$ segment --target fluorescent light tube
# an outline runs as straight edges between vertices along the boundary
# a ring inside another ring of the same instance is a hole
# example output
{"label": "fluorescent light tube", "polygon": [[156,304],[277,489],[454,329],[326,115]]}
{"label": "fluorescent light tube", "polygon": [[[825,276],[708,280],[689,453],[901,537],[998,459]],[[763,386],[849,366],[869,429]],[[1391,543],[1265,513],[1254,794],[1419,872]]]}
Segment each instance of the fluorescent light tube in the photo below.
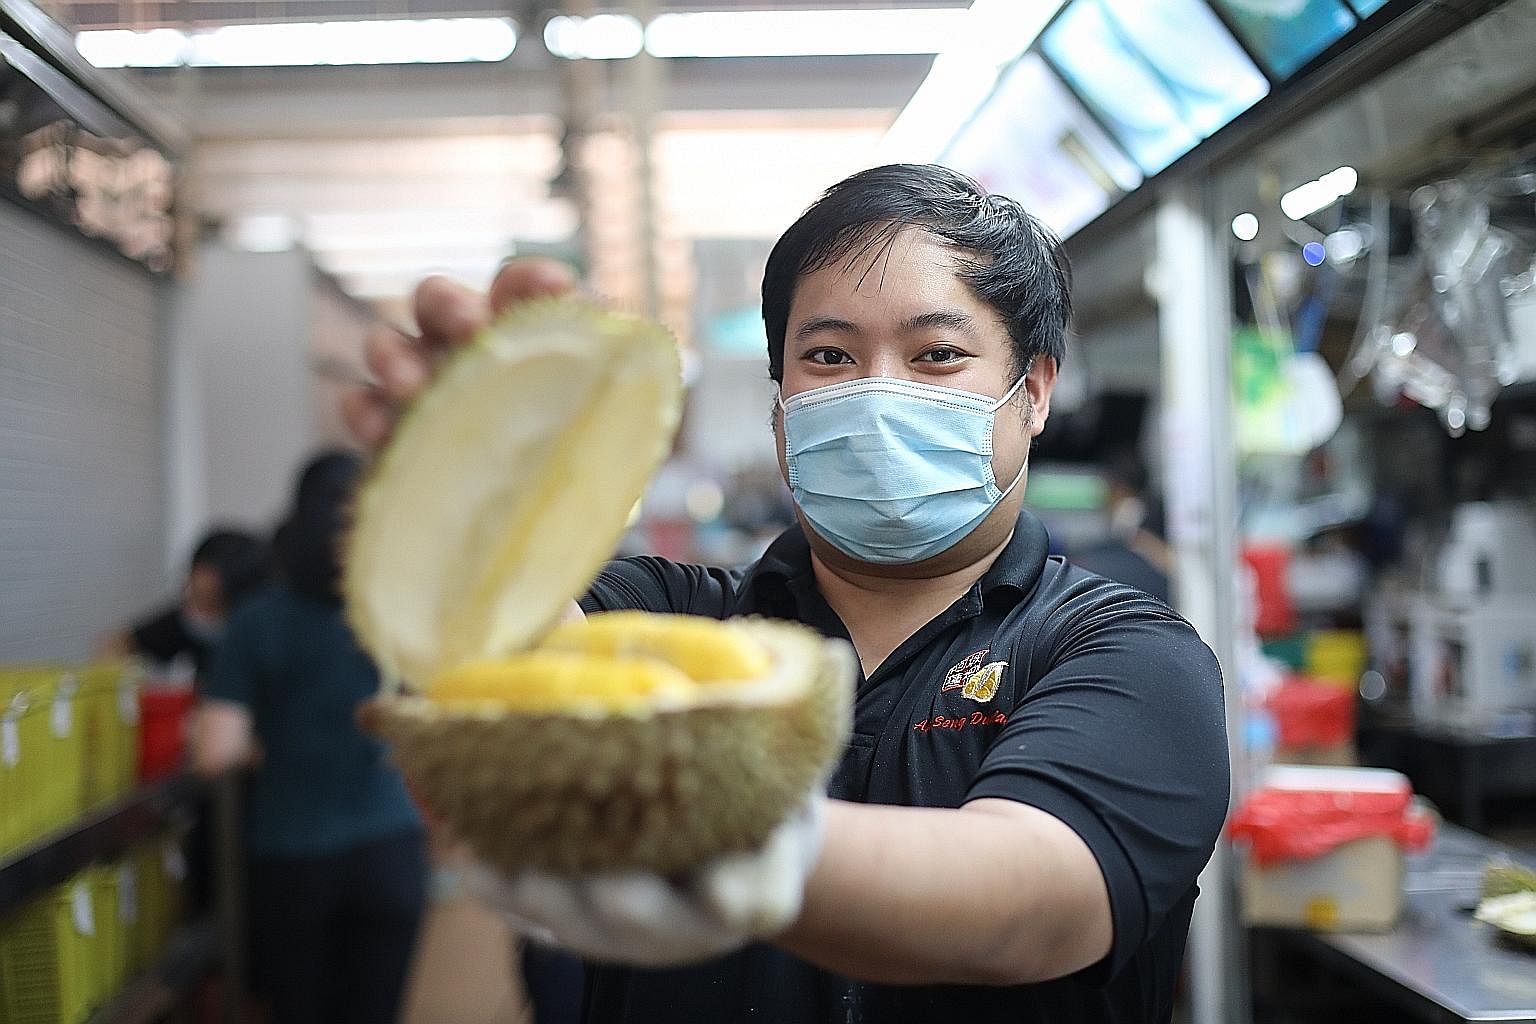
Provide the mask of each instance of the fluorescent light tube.
{"label": "fluorescent light tube", "polygon": [[187,33],[162,28],[143,33],[120,30],[78,33],[75,44],[85,58],[97,67],[166,67],[184,64],[201,67],[255,67],[487,62],[501,61],[512,53],[518,39],[515,23],[506,18],[462,18],[454,19],[346,21],[230,25]]}
{"label": "fluorescent light tube", "polygon": [[556,56],[569,59],[626,59],[638,55],[644,47],[645,30],[636,18],[620,14],[601,14],[589,17],[558,16],[550,19],[544,30],[544,39],[547,49]]}
{"label": "fluorescent light tube", "polygon": [[152,67],[175,67],[185,63],[188,41],[186,34],[175,29],[162,28],[147,31],[117,30],[90,31],[79,33],[75,39],[77,49],[88,62],[97,68]]}

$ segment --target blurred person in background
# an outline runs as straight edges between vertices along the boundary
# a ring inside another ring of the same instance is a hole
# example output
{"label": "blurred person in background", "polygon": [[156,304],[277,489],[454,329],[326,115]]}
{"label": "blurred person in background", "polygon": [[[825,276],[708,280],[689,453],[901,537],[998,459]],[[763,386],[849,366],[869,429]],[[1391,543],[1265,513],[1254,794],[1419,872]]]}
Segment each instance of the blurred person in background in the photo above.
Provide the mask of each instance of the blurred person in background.
{"label": "blurred person in background", "polygon": [[1172,554],[1165,539],[1160,508],[1149,494],[1147,469],[1133,451],[1119,451],[1107,457],[1099,472],[1105,484],[1105,509],[1109,534],[1104,541],[1070,554],[1070,561],[1088,571],[1135,588],[1167,604],[1170,599],[1169,572]]}
{"label": "blurred person in background", "polygon": [[[1163,604],[1050,557],[1044,526],[1022,507],[1029,446],[1045,425],[1070,313],[1069,274],[1057,241],[1016,203],[940,166],[893,165],[861,172],[833,186],[779,239],[762,286],[770,374],[780,389],[772,424],[798,520],[755,563],[732,572],[647,557],[611,561],[578,604],[581,613],[626,608],[723,618],[754,614],[793,620],[849,642],[859,658],[852,738],[824,791],[819,785],[759,852],[718,859],[674,880],[636,872],[581,878],[484,873],[481,894],[525,928],[590,957],[584,1014],[588,1021],[960,1022],[1169,1021],[1200,873],[1218,839],[1229,795],[1220,666],[1192,628]],[[381,330],[370,339],[369,360],[380,384],[348,398],[347,418],[360,440],[377,445],[430,378],[437,354],[469,341],[496,311],[575,287],[570,273],[543,260],[504,267],[486,297],[436,277],[416,291],[417,339]],[[786,928],[776,903],[787,892],[798,910]]]}
{"label": "blurred person in background", "polygon": [[193,761],[200,772],[213,776],[242,765],[254,765],[248,796],[246,842],[254,981],[278,1024],[387,1024],[396,1020],[426,898],[426,868],[422,823],[382,745],[359,730],[354,717],[357,706],[377,693],[380,676],[344,621],[340,591],[340,546],[349,502],[360,477],[362,462],[352,453],[330,452],[317,457],[302,471],[292,508],[274,536],[278,584],[251,599],[232,617],[213,664],[193,728]]}
{"label": "blurred person in background", "polygon": [[267,545],[249,532],[225,527],[208,532],[194,549],[180,601],[148,616],[102,642],[100,653],[106,656],[139,656],[151,662],[163,674],[189,674],[198,680],[206,676],[216,644],[232,611],[268,581],[271,554]]}

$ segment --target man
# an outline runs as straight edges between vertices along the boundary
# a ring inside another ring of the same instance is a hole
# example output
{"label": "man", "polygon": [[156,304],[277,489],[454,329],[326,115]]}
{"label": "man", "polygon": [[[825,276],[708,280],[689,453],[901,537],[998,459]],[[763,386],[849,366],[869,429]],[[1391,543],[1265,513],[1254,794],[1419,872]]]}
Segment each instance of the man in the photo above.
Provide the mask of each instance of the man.
{"label": "man", "polygon": [[[823,825],[805,845],[804,896],[792,925],[734,953],[681,969],[592,968],[586,990],[589,1021],[1167,1021],[1200,872],[1215,843],[1228,801],[1220,670],[1193,630],[1161,603],[1048,557],[1045,530],[1021,507],[1029,444],[1045,425],[1069,316],[1068,274],[1055,240],[1015,203],[941,167],[900,165],[861,172],[833,187],[787,231],[770,256],[762,291],[771,375],[781,388],[773,426],[799,521],[753,565],[734,573],[638,557],[609,564],[580,603],[584,611],[627,607],[725,617],[752,613],[801,621],[853,643],[860,665],[852,741],[811,816]],[[467,339],[495,308],[572,287],[568,275],[545,263],[508,266],[486,300],[437,279],[424,282],[416,296],[420,341],[377,335],[369,354],[380,388],[350,400],[349,418],[364,441],[382,441],[398,409],[425,385],[436,352]],[[681,913],[707,918],[702,902],[644,912],[564,898],[569,921],[545,914],[512,882],[517,912],[603,958],[609,922],[613,957],[662,960]]]}
{"label": "man", "polygon": [[1160,518],[1149,504],[1147,473],[1139,458],[1132,451],[1118,451],[1107,457],[1099,471],[1105,486],[1105,509],[1108,521],[1108,535],[1103,541],[1071,553],[1070,560],[1079,567],[1108,579],[1134,587],[1166,603],[1170,601],[1169,567],[1171,560],[1169,548],[1161,534]]}

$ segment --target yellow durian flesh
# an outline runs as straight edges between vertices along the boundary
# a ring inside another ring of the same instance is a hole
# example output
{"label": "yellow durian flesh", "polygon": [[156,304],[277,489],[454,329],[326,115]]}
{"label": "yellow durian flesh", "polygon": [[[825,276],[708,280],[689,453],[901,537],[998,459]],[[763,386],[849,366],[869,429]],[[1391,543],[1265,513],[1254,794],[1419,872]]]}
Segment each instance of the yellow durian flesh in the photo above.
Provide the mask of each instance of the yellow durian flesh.
{"label": "yellow durian flesh", "polygon": [[442,707],[478,708],[485,713],[507,712],[512,713],[555,712],[578,715],[631,713],[658,706],[681,706],[691,702],[698,685],[677,668],[657,660],[641,658],[618,658],[550,651],[537,651],[507,659],[465,663],[437,676],[428,687],[427,697]]}
{"label": "yellow durian flesh", "polygon": [[599,613],[560,625],[544,638],[540,646],[544,649],[593,654],[619,658],[655,658],[675,666],[693,680],[701,682],[737,681],[761,678],[771,665],[767,649],[744,634],[721,626],[720,622],[694,616],[657,614],[635,611]]}
{"label": "yellow durian flesh", "polygon": [[600,613],[559,626],[533,651],[511,657],[470,662],[449,669],[435,677],[425,692],[432,701],[443,706],[477,706],[485,713],[555,712],[581,715],[612,713],[634,714],[661,708],[678,708],[717,698],[735,688],[737,698],[757,699],[774,663],[766,646],[743,630],[701,617],[637,612]]}

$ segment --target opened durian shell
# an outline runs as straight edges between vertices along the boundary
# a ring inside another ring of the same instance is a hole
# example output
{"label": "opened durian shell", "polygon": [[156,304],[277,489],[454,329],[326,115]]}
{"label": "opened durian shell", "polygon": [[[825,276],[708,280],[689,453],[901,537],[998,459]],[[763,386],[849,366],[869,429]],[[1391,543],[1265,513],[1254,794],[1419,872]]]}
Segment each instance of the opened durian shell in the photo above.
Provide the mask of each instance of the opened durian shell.
{"label": "opened durian shell", "polygon": [[1529,892],[1536,893],[1536,871],[1508,860],[1500,860],[1489,863],[1485,868],[1481,884],[1481,898],[1486,899],[1521,892]]}
{"label": "opened durian shell", "polygon": [[765,678],[747,683],[704,683],[698,703],[597,717],[589,713],[509,712],[490,707],[447,706],[419,696],[385,703],[376,728],[391,744],[419,794],[483,859],[506,872],[533,867],[565,875],[637,867],[668,875],[681,872],[716,855],[757,849],[838,758],[848,734],[853,671],[851,650],[797,625],[752,619],[723,622],[719,628],[737,631],[769,650],[774,664]]}
{"label": "opened durian shell", "polygon": [[[525,658],[612,554],[636,501],[667,451],[679,417],[681,389],[674,342],[656,326],[565,298],[522,307],[453,358],[403,421],[359,496],[343,583],[350,619],[387,678],[405,681],[414,694],[388,693],[376,703],[372,721],[419,795],[480,858],[508,873],[532,867],[568,874],[631,868],[678,873],[715,855],[756,848],[834,764],[848,735],[854,665],[851,649],[798,625],[755,620],[708,624],[766,652],[761,679],[709,679],[709,657],[672,659],[690,670],[687,700],[661,700],[603,714],[574,692],[570,708],[519,710],[515,700],[456,703],[432,699],[433,681],[467,665]],[[593,658],[594,671],[613,671],[611,661]]]}

